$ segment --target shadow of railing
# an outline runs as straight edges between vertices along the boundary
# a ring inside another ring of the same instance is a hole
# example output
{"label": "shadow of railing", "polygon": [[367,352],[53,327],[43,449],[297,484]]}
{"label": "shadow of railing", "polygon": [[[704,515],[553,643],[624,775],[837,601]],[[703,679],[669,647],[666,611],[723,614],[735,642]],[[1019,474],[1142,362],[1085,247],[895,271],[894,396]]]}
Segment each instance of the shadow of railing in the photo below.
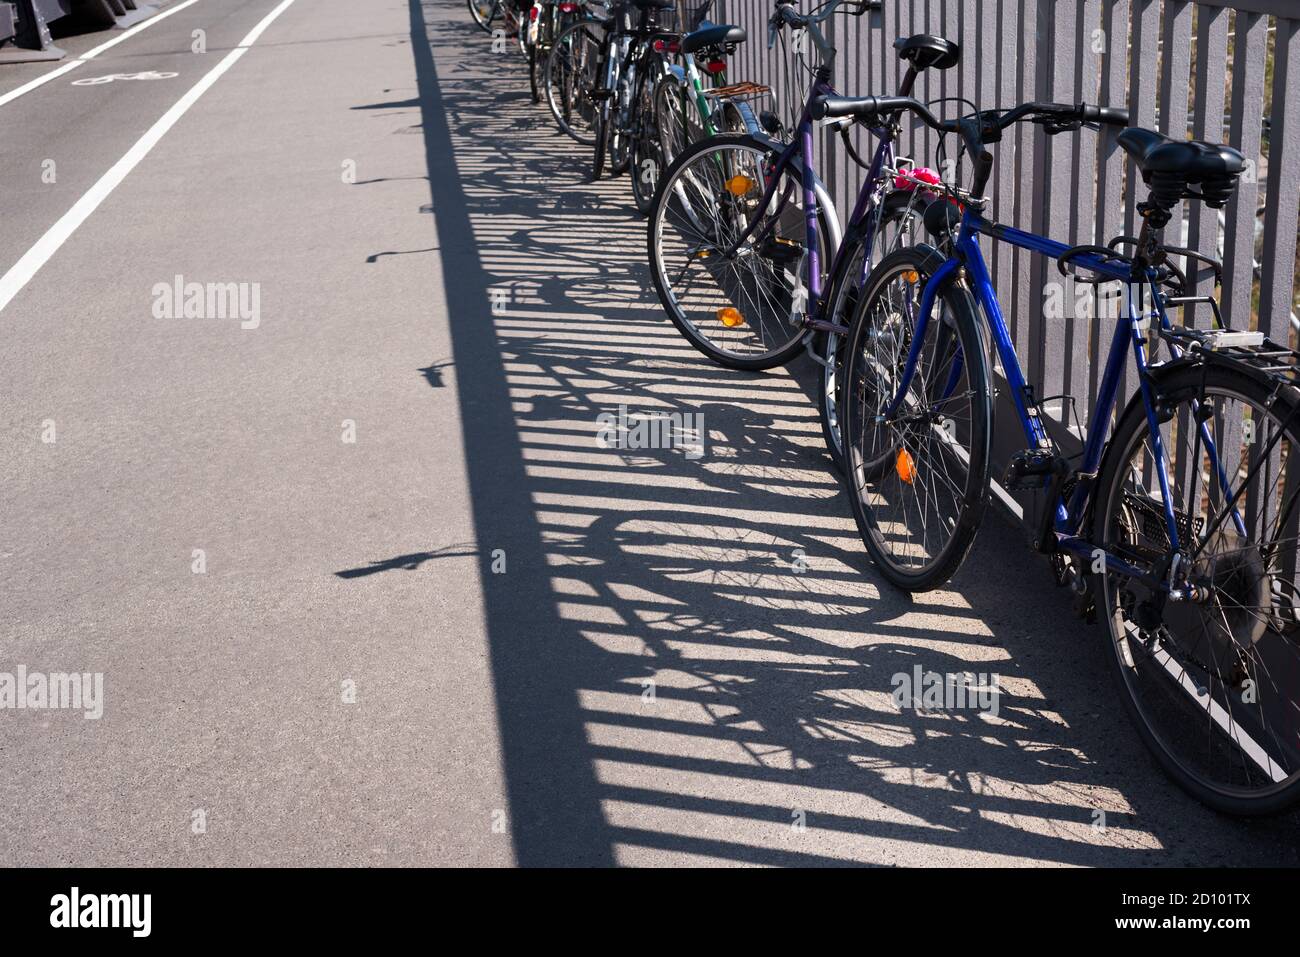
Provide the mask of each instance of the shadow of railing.
{"label": "shadow of railing", "polygon": [[[1007,526],[990,521],[965,568],[948,589],[914,597],[891,590],[872,572],[828,462],[806,380],[717,369],[693,351],[662,316],[645,267],[645,224],[634,214],[626,180],[586,182],[587,153],[557,133],[546,112],[516,95],[526,81],[517,57],[496,56],[456,2],[410,0],[418,105],[450,311],[454,367],[477,536],[480,560],[512,837],[519,863],[538,865],[705,861],[769,864],[1045,862],[1077,864],[1192,863],[1243,843],[1276,848],[1279,824],[1247,826],[1215,819],[1156,776],[1111,694],[1096,646],[1101,632],[1065,619],[1068,605]],[[925,671],[997,673],[1003,690],[1000,713],[900,711],[893,703],[894,675]],[[611,450],[597,443],[600,413],[633,410],[704,414],[707,453],[692,459],[678,449]],[[419,567],[435,553],[369,561],[345,576]],[[1214,835],[1184,851],[1178,834],[1192,826]],[[377,120],[401,132],[416,116],[409,113]]]}

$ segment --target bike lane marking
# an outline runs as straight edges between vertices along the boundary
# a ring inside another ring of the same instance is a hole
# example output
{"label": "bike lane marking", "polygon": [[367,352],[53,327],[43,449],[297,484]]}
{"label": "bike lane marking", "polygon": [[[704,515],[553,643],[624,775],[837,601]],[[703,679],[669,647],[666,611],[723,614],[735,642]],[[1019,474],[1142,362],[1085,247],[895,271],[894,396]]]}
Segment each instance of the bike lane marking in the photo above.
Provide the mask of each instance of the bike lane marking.
{"label": "bike lane marking", "polygon": [[0,107],[58,77],[64,75],[107,50],[161,21],[199,2],[199,0],[182,0],[184,1],[161,12],[155,16],[126,30],[120,35],[86,52],[79,57],[0,96]]}
{"label": "bike lane marking", "polygon": [[270,25],[295,0],[282,0],[211,70],[206,74],[154,123],[128,150],[0,279],[0,312],[16,296],[63,244],[129,174],[187,111],[239,58],[243,56]]}

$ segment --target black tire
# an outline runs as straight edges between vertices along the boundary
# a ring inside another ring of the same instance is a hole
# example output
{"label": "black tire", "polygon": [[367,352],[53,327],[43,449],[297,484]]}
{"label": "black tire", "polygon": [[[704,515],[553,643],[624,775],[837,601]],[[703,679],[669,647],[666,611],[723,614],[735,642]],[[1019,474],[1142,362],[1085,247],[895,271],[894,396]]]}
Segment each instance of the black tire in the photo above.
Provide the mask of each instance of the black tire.
{"label": "black tire", "polygon": [[632,138],[629,128],[625,126],[617,110],[611,109],[610,114],[608,155],[611,176],[615,178],[621,176],[630,169],[632,158]]}
{"label": "black tire", "polygon": [[[909,393],[909,411],[889,422],[877,419],[896,391],[886,376],[900,373],[914,334],[896,303],[895,290],[916,302],[926,281],[944,260],[931,246],[902,248],[883,258],[870,273],[847,337],[839,420],[844,431],[846,485],[861,537],[881,573],[896,586],[916,593],[945,585],[961,564],[974,540],[988,499],[992,406],[986,351],[974,299],[964,285],[952,280],[938,293]],[[946,399],[942,397],[957,355],[961,355],[960,376]],[[910,514],[918,512],[920,540]]]}
{"label": "black tire", "polygon": [[594,140],[593,157],[590,177],[592,182],[599,181],[604,169],[610,125],[610,103],[608,99],[604,99],[600,103],[597,110],[594,132]]}
{"label": "black tire", "polygon": [[528,49],[529,78],[531,98],[534,104],[540,103],[539,78],[538,74],[539,48],[538,44],[530,44]]}
{"label": "black tire", "polygon": [[[839,382],[842,378],[844,336],[822,331],[811,344],[819,367],[817,403],[823,438],[836,470],[844,474],[844,459],[839,426]],[[912,192],[897,190],[886,195],[881,214],[881,223],[873,243],[872,257],[877,261],[900,245],[911,245],[919,229],[921,217],[927,203]],[[840,275],[832,277],[826,300],[831,304],[825,314],[831,321],[847,326],[855,314],[860,291],[856,286],[865,244],[863,237],[846,237],[845,243],[852,243],[854,247],[842,250]]]}
{"label": "black tire", "polygon": [[[664,233],[670,233],[668,243],[679,241],[669,218],[683,219],[675,188],[694,162],[711,163],[710,152],[748,156],[747,162],[773,157],[769,142],[747,135],[721,135],[703,140],[688,147],[662,175],[650,212],[647,227],[648,254],[653,282],[666,313],[681,333],[697,349],[719,365],[749,371],[770,369],[785,364],[801,352],[812,334],[794,319],[799,309],[795,302],[803,288],[777,284],[775,267],[754,286],[755,277],[723,276],[721,280],[749,292],[749,300],[759,317],[757,324],[747,319],[740,323],[749,329],[760,328],[757,344],[738,339],[734,348],[722,348],[686,314],[688,307],[695,316],[707,315],[708,310],[684,306],[665,278]],[[836,252],[829,241],[832,234],[825,208],[818,208],[820,263],[823,270]],[[803,229],[802,194],[796,187],[782,214],[782,223],[788,216],[793,236]],[[780,271],[786,279],[802,285],[805,259],[795,265],[783,264]],[[751,257],[733,257],[733,262],[770,262],[759,253]],[[744,198],[761,200],[762,188],[758,183]],[[749,214],[732,210],[730,214],[735,221]],[[723,298],[730,302],[734,294],[723,288]],[[718,271],[734,268],[718,260]],[[803,245],[793,240],[796,259]],[[794,178],[797,174],[792,166],[783,176]],[[765,301],[755,302],[754,289]],[[717,309],[720,317],[726,309]]]}
{"label": "black tire", "polygon": [[[1271,568],[1274,561],[1294,562],[1295,537],[1274,538],[1272,547],[1244,546],[1235,529],[1213,532],[1216,509],[1207,508],[1209,491],[1194,485],[1190,493],[1177,487],[1194,470],[1173,465],[1170,496],[1180,508],[1175,516],[1190,540],[1205,540],[1211,563],[1238,552],[1241,568],[1228,568],[1229,578],[1216,567],[1208,579],[1213,598],[1164,603],[1155,629],[1136,622],[1143,586],[1110,573],[1092,574],[1091,585],[1108,637],[1106,657],[1130,718],[1160,767],[1183,789],[1210,808],[1236,817],[1275,814],[1300,801],[1300,667],[1300,615],[1293,573]],[[1247,476],[1247,451],[1234,467],[1231,446],[1250,446],[1256,433],[1263,449],[1269,427],[1283,433],[1273,453],[1282,464],[1271,480],[1284,496],[1295,478],[1283,478],[1300,452],[1300,428],[1291,417],[1296,405],[1284,389],[1271,407],[1272,385],[1253,374],[1229,366],[1213,365],[1203,371],[1193,365],[1155,373],[1161,403],[1175,412],[1161,427],[1169,460],[1176,463],[1183,442],[1196,440],[1191,428],[1179,436],[1174,433],[1190,420],[1191,399],[1207,396],[1216,448],[1228,476]],[[1151,435],[1145,409],[1139,395],[1130,402],[1108,444],[1100,472],[1092,517],[1093,541],[1142,565],[1141,554],[1169,554],[1169,539],[1160,522],[1146,521],[1145,475],[1130,468]],[[1269,612],[1229,621],[1229,615],[1257,606],[1230,603],[1219,597],[1236,588],[1269,596]],[[1227,664],[1239,675],[1266,677],[1257,683],[1258,712],[1228,684]],[[1244,417],[1229,411],[1234,400],[1250,404],[1253,434],[1241,440]],[[1289,727],[1279,729],[1258,721],[1268,709],[1291,719]],[[1276,775],[1248,757],[1253,748],[1275,762]],[[1213,540],[1224,535],[1235,545],[1214,555]],[[1250,551],[1269,557],[1251,569]],[[1249,492],[1240,499],[1248,517],[1252,508]],[[1291,579],[1290,592],[1282,593],[1278,579]],[[1198,566],[1184,548],[1194,580]]]}

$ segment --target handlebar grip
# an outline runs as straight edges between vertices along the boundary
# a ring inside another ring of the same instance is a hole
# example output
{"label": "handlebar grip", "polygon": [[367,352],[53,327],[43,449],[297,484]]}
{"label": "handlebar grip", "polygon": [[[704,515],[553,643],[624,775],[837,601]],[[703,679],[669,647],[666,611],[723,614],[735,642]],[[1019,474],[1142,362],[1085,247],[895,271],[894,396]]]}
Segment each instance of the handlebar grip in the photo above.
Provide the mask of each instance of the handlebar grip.
{"label": "handlebar grip", "polygon": [[842,97],[836,96],[819,96],[811,103],[811,115],[816,119],[847,116],[858,117],[885,114],[908,108],[914,105],[915,101],[911,97],[896,96]]}
{"label": "handlebar grip", "polygon": [[1098,107],[1081,104],[1081,117],[1084,122],[1097,123],[1107,125],[1125,127],[1129,126],[1129,114],[1127,109],[1115,107]]}

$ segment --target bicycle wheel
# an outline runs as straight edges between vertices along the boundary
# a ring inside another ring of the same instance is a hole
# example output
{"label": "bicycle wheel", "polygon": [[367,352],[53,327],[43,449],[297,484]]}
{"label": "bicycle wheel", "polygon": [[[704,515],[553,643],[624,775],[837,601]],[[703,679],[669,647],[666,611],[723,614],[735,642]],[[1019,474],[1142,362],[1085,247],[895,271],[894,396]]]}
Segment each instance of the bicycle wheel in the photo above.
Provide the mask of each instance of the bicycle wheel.
{"label": "bicycle wheel", "polygon": [[531,99],[534,104],[540,103],[540,94],[538,78],[539,44],[531,43],[528,48],[529,83]]}
{"label": "bicycle wheel", "polygon": [[[821,370],[818,394],[819,417],[825,443],[837,470],[843,472],[843,451],[839,423],[839,383],[843,380],[842,371],[845,336],[832,332],[819,334],[814,345],[816,358]],[[897,249],[914,243],[921,230],[921,221],[928,201],[915,192],[896,190],[889,193],[880,207],[879,220],[872,242],[872,265]],[[854,315],[861,292],[859,280],[863,273],[863,259],[866,245],[864,237],[844,240],[853,243],[853,248],[844,251],[842,269],[828,293],[829,305],[825,317],[838,325],[848,326]]]}
{"label": "bicycle wheel", "polygon": [[963,286],[951,281],[938,294],[920,349],[914,374],[896,412],[890,413],[912,344],[924,284],[944,260],[933,248],[923,246],[900,249],[883,258],[870,274],[847,337],[839,419],[842,431],[849,496],[862,539],[885,578],[908,591],[923,591],[942,586],[959,567],[973,541],[986,504],[989,482],[989,449],[992,409],[986,355],[973,297]]}
{"label": "bicycle wheel", "polygon": [[[1243,815],[1275,813],[1300,800],[1300,579],[1297,575],[1297,490],[1300,486],[1300,425],[1291,417],[1297,406],[1285,390],[1274,396],[1275,380],[1218,363],[1203,369],[1194,365],[1158,373],[1159,436],[1167,455],[1169,494],[1179,546],[1178,568],[1189,584],[1183,599],[1109,570],[1091,580],[1110,634],[1107,655],[1127,709],[1147,747],[1175,781],[1200,801],[1222,812]],[[1128,563],[1167,581],[1173,576],[1171,539],[1153,456],[1153,432],[1142,401],[1132,401],[1109,442],[1095,498],[1093,540]]]}
{"label": "bicycle wheel", "polygon": [[662,61],[656,58],[648,60],[638,84],[638,92],[634,114],[634,130],[632,138],[631,163],[631,175],[633,195],[638,211],[644,215],[649,212],[663,167],[662,155],[659,146],[660,139],[654,105],[654,91],[663,69]]}
{"label": "bicycle wheel", "polygon": [[641,68],[641,63],[630,64],[628,72],[620,75],[615,86],[616,93],[609,114],[609,129],[608,152],[611,176],[618,177],[629,170],[631,163],[632,143],[636,121],[635,112],[637,105],[634,101],[637,75]]}
{"label": "bicycle wheel", "polygon": [[690,141],[689,136],[686,110],[693,109],[687,98],[689,94],[682,80],[670,73],[657,80],[652,95],[654,124],[656,129],[662,169],[666,169],[684,150]]}
{"label": "bicycle wheel", "polygon": [[604,169],[610,131],[610,98],[604,98],[599,101],[596,113],[595,122],[593,129],[594,140],[593,157],[590,177],[593,182],[599,179]]}
{"label": "bicycle wheel", "polygon": [[594,21],[576,21],[558,33],[547,59],[545,70],[545,99],[562,132],[584,145],[593,146],[597,111],[593,94],[598,85],[600,53],[604,38],[604,26]]}
{"label": "bicycle wheel", "polygon": [[522,56],[527,56],[529,39],[529,18],[526,12],[512,8],[508,11],[507,20],[507,35],[511,35],[509,30],[513,29],[517,49]]}
{"label": "bicycle wheel", "polygon": [[468,8],[473,18],[479,27],[485,31],[492,32],[492,23],[501,13],[502,0],[468,0]]}
{"label": "bicycle wheel", "polygon": [[[809,265],[802,187],[796,170],[787,168],[766,208],[761,208],[767,176],[777,156],[768,143],[745,134],[713,137],[687,148],[665,173],[652,206],[647,235],[652,276],[661,303],[676,327],[696,348],[717,363],[736,369],[759,370],[782,365],[798,353],[808,336],[802,322],[809,296],[806,279]],[[819,271],[833,255],[825,209],[819,209]]]}

